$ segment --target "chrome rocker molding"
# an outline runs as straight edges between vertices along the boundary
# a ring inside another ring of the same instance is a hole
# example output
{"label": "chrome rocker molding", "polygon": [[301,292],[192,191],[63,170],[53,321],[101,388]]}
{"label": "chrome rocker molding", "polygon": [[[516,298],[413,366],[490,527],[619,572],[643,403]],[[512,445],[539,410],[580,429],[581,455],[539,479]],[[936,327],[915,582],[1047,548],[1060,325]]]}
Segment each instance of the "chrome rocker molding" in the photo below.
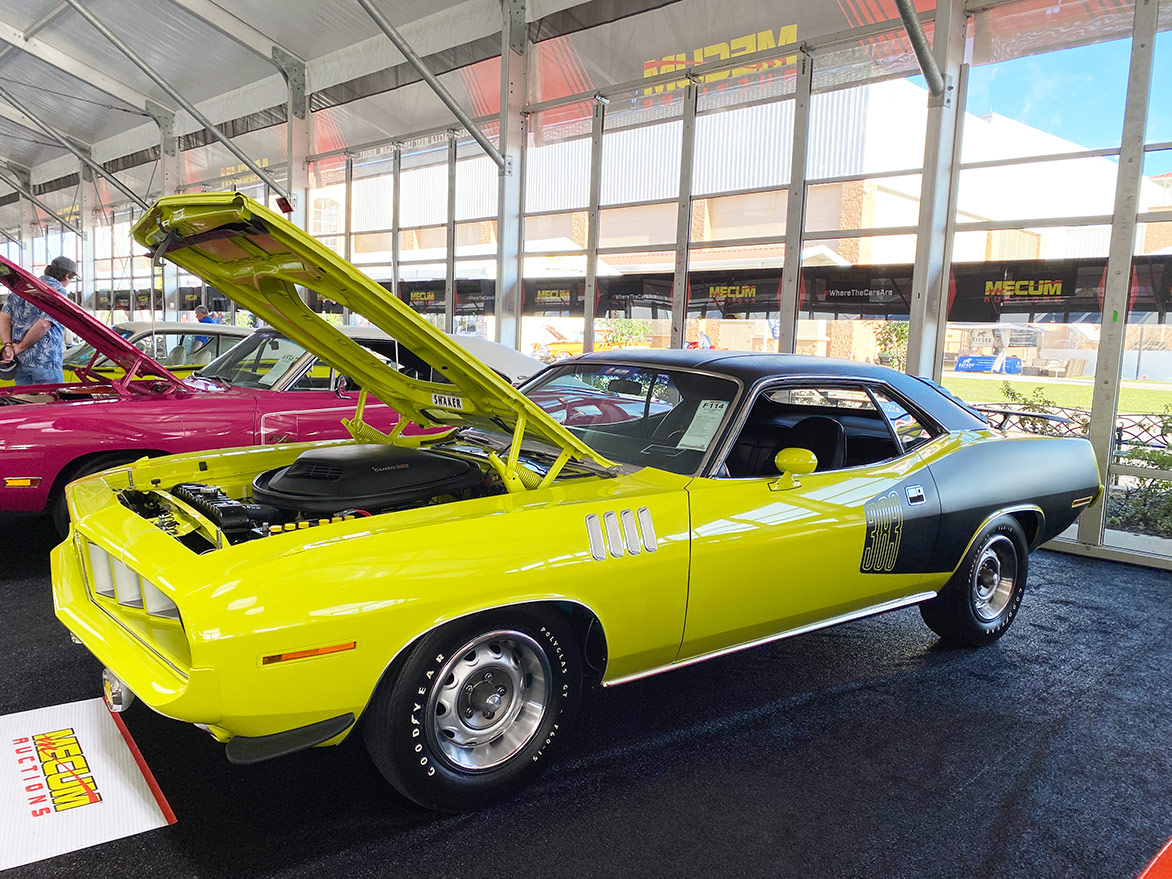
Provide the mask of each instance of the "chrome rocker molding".
{"label": "chrome rocker molding", "polygon": [[603,687],[613,687],[639,680],[715,658],[835,625],[916,604],[936,597],[937,592],[929,591],[882,603],[832,618],[799,627],[752,641],[697,656],[624,677],[602,682]]}

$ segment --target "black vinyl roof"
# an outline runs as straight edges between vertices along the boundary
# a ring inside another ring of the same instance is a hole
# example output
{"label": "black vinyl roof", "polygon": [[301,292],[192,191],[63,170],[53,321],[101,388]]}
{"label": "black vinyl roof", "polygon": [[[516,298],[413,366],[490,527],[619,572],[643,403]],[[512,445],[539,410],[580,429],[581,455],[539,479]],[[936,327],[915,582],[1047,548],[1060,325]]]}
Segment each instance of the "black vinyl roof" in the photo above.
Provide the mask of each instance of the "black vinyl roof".
{"label": "black vinyl roof", "polygon": [[933,383],[884,366],[834,358],[789,354],[738,352],[715,349],[627,349],[582,355],[575,360],[588,363],[618,362],[670,369],[698,369],[735,378],[748,387],[760,381],[773,378],[851,379],[888,384],[947,429],[970,429],[988,426],[984,420]]}

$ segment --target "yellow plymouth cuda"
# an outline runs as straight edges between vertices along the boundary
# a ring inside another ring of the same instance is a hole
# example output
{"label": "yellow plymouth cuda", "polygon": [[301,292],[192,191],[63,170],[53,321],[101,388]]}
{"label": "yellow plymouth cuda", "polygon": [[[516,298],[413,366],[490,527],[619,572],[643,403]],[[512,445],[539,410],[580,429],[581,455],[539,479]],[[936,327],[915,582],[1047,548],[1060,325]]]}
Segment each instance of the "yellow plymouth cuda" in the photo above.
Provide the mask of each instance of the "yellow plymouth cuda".
{"label": "yellow plymouth cuda", "polygon": [[[74,482],[67,490],[71,535],[52,555],[57,617],[106,667],[107,700],[117,709],[134,694],[160,714],[199,725],[225,744],[229,760],[247,763],[341,740],[360,729],[375,764],[399,791],[427,808],[454,811],[479,807],[517,791],[547,764],[570,732],[584,679],[615,685],[786,636],[916,603],[932,629],[949,642],[980,646],[1001,637],[1020,608],[1030,550],[1065,529],[1101,492],[1095,461],[1087,441],[1005,435],[934,384],[880,367],[818,358],[711,351],[614,351],[563,361],[516,390],[362,273],[285,220],[237,193],[203,193],[165,197],[133,228],[137,242],[222,291],[403,415],[388,434],[363,422],[362,407],[346,424],[355,441],[235,449],[151,459]],[[301,287],[360,312],[430,364],[433,381],[379,360],[309,311]]]}

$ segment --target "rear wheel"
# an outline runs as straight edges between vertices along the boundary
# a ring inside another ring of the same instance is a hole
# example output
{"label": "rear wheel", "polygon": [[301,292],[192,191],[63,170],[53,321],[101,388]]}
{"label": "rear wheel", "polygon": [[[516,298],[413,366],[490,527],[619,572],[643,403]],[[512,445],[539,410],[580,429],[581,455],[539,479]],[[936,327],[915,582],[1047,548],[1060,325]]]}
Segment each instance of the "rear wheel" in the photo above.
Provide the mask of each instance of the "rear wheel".
{"label": "rear wheel", "polygon": [[921,615],[928,626],[946,642],[966,646],[984,646],[1000,638],[1016,616],[1024,589],[1028,564],[1028,545],[1022,528],[1014,518],[1006,516],[993,521],[978,534],[960,567],[936,598],[920,605]]}
{"label": "rear wheel", "polygon": [[581,695],[581,663],[576,640],[563,620],[518,610],[493,612],[454,623],[424,637],[414,648],[397,677],[380,684],[364,718],[363,733],[369,753],[381,772],[401,793],[424,807],[440,811],[457,812],[479,808],[508,797],[532,781],[541,772],[568,733]]}

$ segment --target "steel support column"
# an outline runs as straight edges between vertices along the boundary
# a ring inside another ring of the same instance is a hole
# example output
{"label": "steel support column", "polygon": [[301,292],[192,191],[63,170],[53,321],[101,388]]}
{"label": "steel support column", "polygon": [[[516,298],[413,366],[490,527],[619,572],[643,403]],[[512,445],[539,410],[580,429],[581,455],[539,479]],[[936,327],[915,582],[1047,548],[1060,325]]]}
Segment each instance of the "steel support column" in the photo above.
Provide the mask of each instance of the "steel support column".
{"label": "steel support column", "polygon": [[448,168],[448,184],[446,222],[445,290],[444,307],[444,331],[451,334],[454,330],[455,286],[456,209],[457,161],[457,136],[453,130],[449,135],[447,156]]}
{"label": "steel support column", "polygon": [[956,119],[952,153],[952,171],[948,189],[948,206],[945,222],[943,260],[943,271],[941,296],[940,327],[935,336],[932,373],[932,379],[940,383],[943,372],[943,359],[947,330],[949,292],[956,226],[956,210],[958,202],[961,156],[963,144],[969,65],[963,62],[959,69],[956,92]]}
{"label": "steel support column", "polygon": [[292,209],[289,219],[300,229],[309,231],[308,197],[309,183],[307,156],[311,153],[309,115],[309,94],[307,86],[307,67],[304,61],[274,45],[271,50],[273,60],[282,73],[287,85],[287,181],[289,202]]}
{"label": "steel support column", "polygon": [[798,294],[800,278],[806,194],[806,164],[814,58],[803,48],[798,54],[794,104],[794,120],[792,134],[790,172],[787,193],[787,205],[783,269],[780,293],[779,312],[778,351],[782,353],[793,353],[796,349],[796,325],[798,317]]}
{"label": "steel support column", "polygon": [[584,321],[583,352],[594,351],[594,334],[598,297],[597,289],[598,243],[600,228],[600,203],[603,134],[605,122],[605,99],[595,99],[592,118],[587,227],[585,247],[586,257],[586,271],[584,295]]}
{"label": "steel support column", "polygon": [[496,340],[513,348],[519,348],[523,300],[521,274],[522,232],[521,207],[521,157],[525,128],[521,111],[526,98],[526,74],[527,36],[524,0],[502,0],[501,86],[499,135],[500,151],[504,161],[500,166],[498,193],[498,217],[497,280],[495,297]]}
{"label": "steel support column", "polygon": [[[353,262],[353,173],[354,169],[353,156],[348,154],[345,156],[344,177],[344,198],[345,212],[343,220],[343,244],[344,258],[349,262]],[[352,313],[349,307],[343,305],[342,314],[342,324],[350,325]]]}
{"label": "steel support column", "polygon": [[[158,176],[159,184],[158,197],[177,193],[181,184],[181,170],[177,136],[175,132],[175,112],[149,101],[148,109],[159,130],[160,146],[159,171]],[[178,292],[178,267],[170,261],[163,260],[153,266],[153,271],[161,280],[163,316],[166,320],[168,309],[177,317],[182,306]],[[155,193],[148,193],[152,198]]]}
{"label": "steel support column", "polygon": [[688,251],[690,239],[691,215],[691,196],[695,133],[695,122],[698,88],[696,81],[691,79],[685,91],[683,108],[679,186],[677,198],[677,218],[672,300],[671,339],[670,348],[684,348],[688,293]]}
{"label": "steel support column", "polygon": [[401,248],[400,242],[401,222],[401,188],[402,154],[401,145],[395,145],[392,160],[393,189],[392,198],[392,275],[393,295],[399,296]]}
{"label": "steel support column", "polygon": [[957,103],[954,99],[955,84],[963,57],[966,20],[963,0],[943,0],[937,5],[933,49],[936,61],[943,73],[943,91],[939,96],[929,95],[915,262],[913,269],[908,350],[905,371],[910,374],[929,377],[935,374],[938,336],[945,331],[948,269],[944,262],[946,230],[950,205],[949,198],[954,172],[954,148],[957,120]]}
{"label": "steel support column", "polygon": [[[96,310],[96,236],[94,232],[96,215],[100,208],[100,200],[94,175],[87,166],[82,162],[79,166],[79,224],[84,234],[81,240],[81,252],[79,262],[80,276],[77,289],[79,292],[78,303],[92,312]],[[87,296],[91,298],[89,304],[85,300]]]}
{"label": "steel support column", "polygon": [[[1144,159],[1143,149],[1152,76],[1153,54],[1158,12],[1158,0],[1136,0],[1130,62],[1107,268],[1089,433],[1102,478],[1109,487],[1116,414],[1126,336],[1127,308],[1137,223],[1136,219]],[[1103,532],[1106,504],[1106,494],[1080,516],[1077,541],[1084,544],[1100,544]]]}

